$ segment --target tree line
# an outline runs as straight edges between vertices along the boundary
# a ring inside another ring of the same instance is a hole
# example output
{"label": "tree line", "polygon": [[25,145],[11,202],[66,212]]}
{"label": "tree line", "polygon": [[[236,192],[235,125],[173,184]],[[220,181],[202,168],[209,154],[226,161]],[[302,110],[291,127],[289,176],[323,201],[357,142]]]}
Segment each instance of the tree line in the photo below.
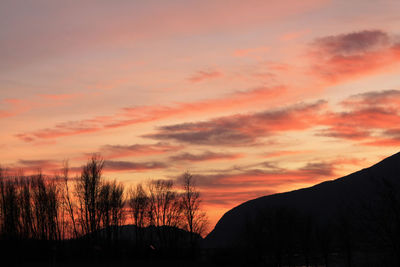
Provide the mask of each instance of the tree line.
{"label": "tree line", "polygon": [[106,240],[110,242],[117,241],[123,225],[132,222],[136,230],[136,240],[138,245],[145,228],[153,227],[155,229],[166,227],[186,230],[189,234],[190,243],[194,245],[196,238],[205,233],[207,222],[206,214],[200,209],[201,200],[199,192],[196,188],[194,177],[188,172],[184,173],[181,177],[180,187],[175,186],[173,180],[150,180],[127,189],[125,185],[114,180],[107,180],[103,178],[104,160],[98,156],[93,156],[82,168],[80,175],[74,178],[70,177],[68,164],[66,163],[60,175],[46,176],[41,173],[29,176],[21,174],[10,174],[4,169],[0,169],[0,240],[39,240],[43,241],[82,240]]}

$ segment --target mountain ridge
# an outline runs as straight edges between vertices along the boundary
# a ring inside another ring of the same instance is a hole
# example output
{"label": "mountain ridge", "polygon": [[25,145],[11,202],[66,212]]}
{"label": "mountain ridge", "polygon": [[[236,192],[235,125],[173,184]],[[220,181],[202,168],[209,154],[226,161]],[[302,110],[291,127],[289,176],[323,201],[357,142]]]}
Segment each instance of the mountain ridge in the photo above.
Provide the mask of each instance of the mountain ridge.
{"label": "mountain ridge", "polygon": [[359,199],[371,199],[377,196],[378,192],[376,186],[377,179],[382,178],[388,179],[392,182],[398,182],[396,178],[400,172],[400,151],[384,159],[373,165],[342,177],[322,182],[309,187],[260,197],[244,202],[233,208],[224,214],[213,229],[205,239],[205,247],[225,247],[234,244],[237,240],[240,232],[244,227],[247,220],[252,217],[258,212],[273,207],[283,207],[292,208],[306,214],[310,214],[319,220],[329,220],[347,207],[354,205],[362,205]]}

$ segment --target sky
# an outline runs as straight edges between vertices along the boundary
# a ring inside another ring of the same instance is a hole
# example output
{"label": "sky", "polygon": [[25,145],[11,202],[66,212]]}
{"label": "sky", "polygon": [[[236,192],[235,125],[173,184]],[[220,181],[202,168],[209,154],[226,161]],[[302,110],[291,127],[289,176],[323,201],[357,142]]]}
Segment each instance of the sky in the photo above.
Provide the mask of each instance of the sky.
{"label": "sky", "polygon": [[302,1],[230,0],[108,1],[104,0],[66,1],[36,0],[27,1],[3,0],[0,4],[0,152],[0,165],[13,171],[56,173],[67,159],[72,170],[78,170],[94,152],[106,159],[104,175],[107,179],[116,179],[129,186],[150,179],[177,179],[183,172],[188,171],[195,175],[212,227],[226,211],[247,200],[274,193],[297,189],[342,176],[369,166],[400,150],[400,0],[306,0]]}

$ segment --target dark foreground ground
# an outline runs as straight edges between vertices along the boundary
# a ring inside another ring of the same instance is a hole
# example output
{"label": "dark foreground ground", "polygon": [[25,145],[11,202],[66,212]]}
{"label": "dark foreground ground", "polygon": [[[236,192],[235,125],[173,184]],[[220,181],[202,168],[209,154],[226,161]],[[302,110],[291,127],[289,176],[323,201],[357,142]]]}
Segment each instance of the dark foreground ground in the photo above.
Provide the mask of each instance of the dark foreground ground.
{"label": "dark foreground ground", "polygon": [[204,262],[197,261],[183,260],[140,260],[128,261],[115,260],[111,261],[107,261],[99,262],[95,261],[91,262],[71,262],[57,263],[45,262],[27,263],[19,264],[11,263],[1,266],[39,267],[100,267],[131,267],[135,266],[146,267],[167,267],[171,266],[178,267],[216,267],[221,265],[212,264]]}

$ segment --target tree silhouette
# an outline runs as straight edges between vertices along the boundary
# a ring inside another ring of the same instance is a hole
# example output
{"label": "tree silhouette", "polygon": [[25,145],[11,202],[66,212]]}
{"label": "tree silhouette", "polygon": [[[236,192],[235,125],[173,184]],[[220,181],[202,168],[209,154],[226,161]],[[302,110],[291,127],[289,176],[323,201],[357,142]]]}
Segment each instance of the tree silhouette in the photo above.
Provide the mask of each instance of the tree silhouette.
{"label": "tree silhouette", "polygon": [[192,246],[194,246],[195,238],[195,234],[201,235],[205,233],[207,227],[208,221],[205,212],[202,211],[200,206],[201,202],[200,193],[196,187],[196,182],[193,176],[189,172],[185,172],[182,176],[182,181],[183,191],[181,196],[182,210],[184,218],[184,228],[190,233]]}
{"label": "tree silhouette", "polygon": [[71,255],[92,260],[111,257],[127,250],[134,242],[120,238],[120,233],[129,227],[124,228],[126,206],[128,207],[136,228],[136,248],[140,248],[136,255],[158,256],[167,257],[182,255],[181,252],[188,252],[190,248],[194,248],[200,234],[204,233],[206,222],[205,213],[200,210],[200,197],[191,174],[186,173],[183,189],[175,187],[172,180],[149,180],[145,186],[139,184],[125,195],[123,184],[103,179],[102,173],[106,162],[99,156],[94,154],[82,168],[80,175],[70,180],[68,162],[64,162],[64,166],[59,174],[45,175],[39,170],[37,174],[26,176],[21,172],[11,175],[0,167],[0,249],[6,253],[19,251],[22,256],[16,259],[24,261],[28,259],[49,260],[55,265],[55,258],[61,256],[67,258]]}
{"label": "tree silhouette", "polygon": [[78,237],[77,223],[76,222],[75,215],[75,211],[74,204],[70,190],[69,181],[69,168],[68,161],[65,161],[63,167],[61,180],[63,184],[63,197],[64,205],[66,212],[68,215],[71,221],[73,233],[73,237],[76,238]]}
{"label": "tree silhouette", "polygon": [[144,189],[142,183],[137,184],[136,188],[130,188],[128,195],[129,201],[128,199],[128,204],[130,208],[131,215],[133,219],[135,226],[136,224],[135,233],[136,245],[143,246],[143,229],[146,225],[148,217],[149,211],[149,198],[147,193]]}
{"label": "tree silhouette", "polygon": [[76,187],[76,191],[79,203],[79,211],[81,225],[83,233],[87,234],[92,233],[96,233],[99,229],[101,217],[99,211],[99,204],[98,202],[101,189],[102,176],[102,172],[104,165],[104,160],[97,155],[93,155],[86,165],[82,168],[82,172],[77,182]]}

